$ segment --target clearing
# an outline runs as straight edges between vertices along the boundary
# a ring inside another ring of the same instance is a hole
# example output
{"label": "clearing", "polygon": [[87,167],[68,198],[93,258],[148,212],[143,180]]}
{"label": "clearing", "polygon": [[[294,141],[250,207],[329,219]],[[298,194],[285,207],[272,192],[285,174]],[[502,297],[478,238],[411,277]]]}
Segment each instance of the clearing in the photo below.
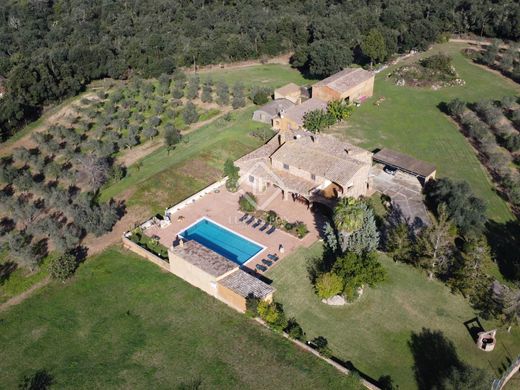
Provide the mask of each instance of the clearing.
{"label": "clearing", "polygon": [[2,330],[0,338],[4,356],[0,361],[3,387],[16,389],[23,376],[43,371],[50,375],[55,386],[62,388],[212,388],[244,389],[259,388],[355,389],[360,387],[353,377],[346,377],[324,362],[297,348],[289,341],[229,308],[220,302],[169,273],[162,272],[158,267],[128,252],[113,248],[83,264],[72,281],[66,284],[52,283],[21,304],[1,314]]}
{"label": "clearing", "polygon": [[[342,307],[333,307],[322,304],[314,292],[307,273],[307,259],[321,256],[322,246],[318,243],[309,248],[301,249],[288,257],[266,274],[277,289],[275,299],[283,304],[288,315],[296,318],[310,339],[321,335],[327,339],[334,355],[340,359],[352,362],[357,369],[376,379],[383,375],[390,375],[396,384],[405,390],[418,387],[414,375],[414,366],[422,367],[424,362],[432,358],[426,355],[436,353],[435,348],[420,350],[409,345],[413,333],[420,334],[423,328],[442,332],[447,340],[453,342],[459,358],[466,363],[488,370],[493,377],[498,377],[503,363],[508,367],[507,358],[514,360],[520,352],[520,330],[515,326],[511,333],[499,329],[497,349],[488,353],[478,350],[463,323],[477,316],[465,299],[459,295],[453,295],[440,281],[428,281],[426,275],[419,270],[401,263],[396,263],[382,255],[381,260],[388,274],[385,282],[373,289],[368,289],[358,302]],[[422,380],[439,380],[440,376],[432,369],[428,372],[422,372]],[[497,324],[480,320],[486,330],[494,328]],[[447,358],[440,354],[432,359]]]}

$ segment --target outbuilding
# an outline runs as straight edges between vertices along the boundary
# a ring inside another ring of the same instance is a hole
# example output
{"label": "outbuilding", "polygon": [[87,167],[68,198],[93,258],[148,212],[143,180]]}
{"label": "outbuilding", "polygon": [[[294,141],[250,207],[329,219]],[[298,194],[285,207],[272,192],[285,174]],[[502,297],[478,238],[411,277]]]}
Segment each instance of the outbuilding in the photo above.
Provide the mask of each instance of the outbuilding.
{"label": "outbuilding", "polygon": [[385,148],[383,148],[373,155],[373,160],[376,162],[392,168],[397,169],[408,174],[415,176],[422,182],[424,183],[431,179],[435,179],[436,172],[436,168],[433,164],[420,160],[408,155],[392,150]]}
{"label": "outbuilding", "polygon": [[280,113],[282,113],[286,111],[295,105],[292,101],[282,98],[271,101],[255,110],[253,114],[253,120],[259,122],[265,123],[271,125],[274,118],[278,117]]}

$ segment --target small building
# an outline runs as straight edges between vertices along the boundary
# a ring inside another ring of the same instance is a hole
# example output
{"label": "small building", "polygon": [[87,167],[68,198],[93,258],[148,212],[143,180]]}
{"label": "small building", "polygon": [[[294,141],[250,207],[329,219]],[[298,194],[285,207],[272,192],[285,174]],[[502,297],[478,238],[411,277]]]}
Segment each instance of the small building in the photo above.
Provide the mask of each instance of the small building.
{"label": "small building", "polygon": [[281,99],[286,99],[290,101],[295,104],[300,104],[302,100],[302,88],[294,83],[290,83],[286,85],[279,88],[275,89],[274,94],[274,100]]}
{"label": "small building", "polygon": [[414,157],[389,149],[384,148],[374,154],[373,159],[376,162],[397,169],[406,173],[417,177],[420,181],[424,183],[431,179],[435,179],[436,171],[435,165],[421,160],[415,159]]}
{"label": "small building", "polygon": [[272,301],[274,288],[255,277],[241,270],[239,265],[195,241],[189,240],[169,249],[168,254],[171,272],[196,287],[220,300],[239,311],[245,311],[247,298],[254,297],[264,300]]}
{"label": "small building", "polygon": [[291,131],[302,130],[304,129],[304,117],[307,112],[318,110],[327,110],[327,102],[313,97],[313,98],[307,100],[300,104],[294,106],[279,114],[279,116],[273,119],[273,128],[276,130],[287,130]]}
{"label": "small building", "polygon": [[282,98],[271,101],[255,110],[253,114],[253,120],[259,122],[266,123],[272,126],[273,119],[279,117],[279,114],[284,112],[295,105],[292,101]]}
{"label": "small building", "polygon": [[360,68],[347,68],[339,72],[318,82],[312,86],[312,97],[320,99],[327,102],[333,100],[341,100],[350,103],[361,101],[373,95],[375,73]]}

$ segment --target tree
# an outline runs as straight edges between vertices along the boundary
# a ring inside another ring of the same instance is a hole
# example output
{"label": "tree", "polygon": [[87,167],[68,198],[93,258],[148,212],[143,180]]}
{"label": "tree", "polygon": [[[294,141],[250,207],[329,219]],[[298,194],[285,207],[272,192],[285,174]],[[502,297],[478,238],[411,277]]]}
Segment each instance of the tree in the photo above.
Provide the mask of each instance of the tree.
{"label": "tree", "polygon": [[372,67],[374,62],[380,62],[384,60],[388,54],[386,46],[385,39],[381,33],[378,29],[372,28],[365,37],[362,42],[361,47],[363,54],[370,58],[370,66]]}
{"label": "tree", "polygon": [[457,98],[454,99],[447,103],[446,107],[449,115],[456,118],[460,118],[463,114],[465,112],[466,106],[465,102]]}
{"label": "tree", "polygon": [[330,126],[330,125],[334,124],[335,120],[329,113],[321,109],[316,109],[308,112],[304,114],[303,120],[304,128],[309,131],[313,133],[317,133],[323,129]]}
{"label": "tree", "polygon": [[183,111],[183,116],[184,122],[188,125],[197,122],[199,118],[199,114],[198,114],[195,106],[192,102],[188,102],[185,107]]}
{"label": "tree", "polygon": [[229,89],[227,84],[223,82],[219,82],[217,85],[216,91],[217,95],[217,103],[221,106],[228,105],[229,103]]}
{"label": "tree", "polygon": [[493,380],[485,370],[465,365],[461,367],[454,368],[448,377],[443,380],[441,388],[447,390],[488,390]]}
{"label": "tree", "polygon": [[49,269],[51,277],[55,279],[59,280],[63,282],[69,278],[73,275],[78,265],[78,263],[75,256],[69,253],[67,253],[60,256],[56,257],[51,261]]}
{"label": "tree", "polygon": [[7,235],[7,243],[9,250],[9,257],[20,266],[28,268],[32,271],[37,267],[43,256],[43,253],[36,248],[31,242],[32,238],[23,231],[13,231]]}
{"label": "tree", "polygon": [[377,252],[372,252],[361,255],[358,255],[352,252],[347,252],[336,260],[332,268],[332,272],[338,275],[344,282],[344,293],[350,301],[357,296],[357,289],[367,284],[371,287],[384,280],[386,276],[386,272],[380,263],[377,257]]}
{"label": "tree", "polygon": [[494,40],[491,45],[488,45],[484,52],[483,52],[481,56],[481,60],[484,64],[489,65],[494,65],[497,56],[499,51],[498,41]]}
{"label": "tree", "polygon": [[202,88],[202,93],[201,98],[202,102],[207,103],[208,103],[212,102],[213,98],[213,84],[212,80],[208,78],[204,82]]}
{"label": "tree", "polygon": [[148,138],[151,139],[158,135],[158,130],[154,127],[147,127],[143,129],[143,135]]}
{"label": "tree", "polygon": [[413,254],[413,246],[411,238],[410,229],[407,223],[401,222],[396,225],[390,228],[386,240],[386,250],[392,257],[396,261],[406,262],[410,262],[411,258]]}
{"label": "tree", "polygon": [[318,78],[325,78],[349,66],[353,60],[352,49],[343,42],[333,37],[329,39],[314,40],[309,47],[305,49],[305,53],[296,53],[294,54],[304,58],[306,58],[301,67],[308,71],[311,76]]}
{"label": "tree", "polygon": [[260,87],[254,87],[251,92],[251,96],[250,94],[251,99],[255,105],[262,105],[266,104],[269,100],[270,96],[272,95],[272,91],[268,88]]}
{"label": "tree", "polygon": [[233,87],[233,94],[232,105],[233,109],[237,109],[245,106],[245,102],[244,89],[243,85],[240,83],[236,83]]}
{"label": "tree", "polygon": [[241,211],[246,212],[252,212],[256,210],[257,204],[257,200],[253,193],[248,192],[245,194],[240,196],[239,201],[239,207]]}
{"label": "tree", "polygon": [[281,331],[287,327],[288,321],[283,310],[281,304],[274,302],[270,303],[264,300],[263,300],[258,303],[257,311],[260,317],[269,325],[274,329],[278,331]]}
{"label": "tree", "polygon": [[165,143],[167,147],[168,154],[169,156],[170,151],[180,142],[182,137],[179,131],[172,125],[166,125],[164,133],[164,137]]}
{"label": "tree", "polygon": [[432,209],[437,210],[441,203],[445,203],[448,216],[457,227],[463,236],[479,236],[484,229],[486,221],[486,205],[482,200],[474,195],[468,183],[464,181],[455,182],[447,178],[442,178],[435,181],[429,181],[425,187],[426,200]]}
{"label": "tree", "polygon": [[84,154],[77,158],[77,172],[76,174],[78,181],[85,182],[88,187],[95,191],[97,191],[102,185],[106,183],[109,177],[110,166],[106,158],[102,158],[92,154]]}
{"label": "tree", "polygon": [[342,244],[343,251],[351,251],[357,254],[361,254],[374,251],[378,248],[379,242],[379,235],[372,209],[369,208],[363,201],[360,205],[363,215],[361,227],[350,234],[344,236],[344,241]]}
{"label": "tree", "polygon": [[420,260],[428,271],[430,281],[434,274],[444,271],[449,267],[450,263],[453,259],[454,243],[453,230],[451,222],[449,218],[446,206],[441,204],[438,210],[436,219],[432,221],[431,225],[425,228],[418,237],[418,248]]}
{"label": "tree", "polygon": [[198,97],[199,91],[200,81],[199,77],[196,75],[191,77],[188,81],[188,85],[187,89],[186,96],[188,99],[192,100]]}
{"label": "tree", "polygon": [[342,121],[348,119],[351,115],[353,110],[351,106],[347,105],[344,101],[336,100],[331,100],[327,105],[327,112],[337,121]]}
{"label": "tree", "polygon": [[183,79],[176,79],[174,83],[174,87],[172,91],[172,96],[176,99],[180,99],[184,96],[185,80]]}
{"label": "tree", "polygon": [[327,299],[338,294],[343,291],[344,283],[343,279],[339,276],[333,273],[328,272],[320,275],[316,281],[316,285],[315,286],[317,294],[321,299]]}
{"label": "tree", "polygon": [[340,199],[333,212],[333,218],[335,226],[338,232],[352,233],[360,229],[363,224],[364,214],[364,210],[361,205],[363,204],[354,198],[345,197]]}
{"label": "tree", "polygon": [[233,160],[228,158],[225,163],[224,166],[224,175],[227,176],[226,184],[226,188],[231,192],[236,192],[238,189],[239,172],[239,168],[235,166]]}

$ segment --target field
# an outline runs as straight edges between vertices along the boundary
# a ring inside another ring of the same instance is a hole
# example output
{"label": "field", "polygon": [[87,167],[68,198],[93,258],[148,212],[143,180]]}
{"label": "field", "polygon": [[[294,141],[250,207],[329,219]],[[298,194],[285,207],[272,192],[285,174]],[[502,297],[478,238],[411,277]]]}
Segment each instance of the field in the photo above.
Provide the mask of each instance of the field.
{"label": "field", "polygon": [[[453,122],[439,108],[439,104],[457,98],[473,103],[485,99],[500,98],[507,95],[519,95],[520,86],[491,72],[484,70],[463,57],[460,51],[463,46],[454,44],[436,46],[428,55],[440,50],[452,55],[454,65],[461,78],[467,83],[460,87],[455,86],[436,90],[402,87],[395,85],[386,77],[392,68],[385,70],[377,75],[373,98],[354,111],[351,119],[345,124],[330,131],[344,135],[364,147],[371,149],[386,147],[400,151],[436,164],[439,175],[468,181],[476,194],[488,203],[488,217],[498,222],[503,222],[513,217],[507,205],[496,193],[488,175],[478,160],[475,152]],[[383,95],[385,99],[379,106],[372,104]]]}
{"label": "field", "polygon": [[104,189],[101,195],[101,199],[108,199],[112,197],[120,197],[123,193],[127,201],[127,206],[139,206],[148,207],[151,213],[163,212],[165,208],[187,197],[221,177],[224,161],[230,157],[235,159],[259,146],[263,143],[262,139],[251,135],[253,131],[265,131],[269,135],[269,129],[264,125],[250,120],[254,107],[249,107],[232,113],[230,122],[220,118],[186,136],[186,142],[181,142],[169,155],[165,146],[142,159],[139,165],[135,164],[128,169],[127,176],[120,181]]}
{"label": "field", "polygon": [[230,85],[240,82],[246,87],[261,86],[276,88],[292,82],[298,85],[307,85],[311,84],[317,80],[306,79],[300,72],[286,65],[276,64],[268,64],[232,69],[213,69],[209,72],[202,72],[200,75],[202,80],[208,77],[215,81],[224,81]]}
{"label": "field", "polygon": [[347,377],[308,353],[297,349],[293,344],[170,274],[161,272],[158,267],[132,254],[113,248],[83,264],[73,280],[64,285],[60,283],[52,284],[25,302],[0,315],[2,326],[0,338],[3,356],[0,360],[3,388],[16,388],[23,376],[42,371],[51,377],[53,383],[60,388],[166,388],[171,389],[220,388],[235,389],[264,388],[353,389],[358,387],[351,377]]}
{"label": "field", "polygon": [[[309,249],[303,249],[291,255],[270,271],[266,276],[272,279],[277,291],[275,299],[283,304],[286,312],[301,324],[309,340],[320,335],[327,339],[334,355],[340,359],[351,362],[360,371],[376,379],[383,375],[388,375],[403,389],[417,388],[413,370],[414,366],[422,367],[426,361],[449,359],[433,347],[414,348],[410,341],[413,333],[420,334],[423,328],[442,332],[445,338],[453,342],[459,358],[468,364],[486,369],[494,377],[498,377],[500,368],[503,363],[507,364],[506,357],[513,359],[520,353],[520,331],[515,327],[511,334],[499,329],[497,349],[490,353],[479,352],[463,323],[475,317],[475,313],[461,296],[454,295],[439,281],[428,282],[426,274],[407,265],[396,263],[383,256],[381,260],[388,273],[387,281],[375,288],[367,290],[360,300],[351,305],[343,307],[332,307],[322,304],[314,293],[306,271],[307,259],[321,255],[321,245],[317,243]],[[429,372],[421,371],[421,380],[433,382],[439,378],[433,369]],[[492,329],[495,324],[480,320],[486,330]],[[423,335],[422,341],[433,344],[438,338],[429,339]]]}

